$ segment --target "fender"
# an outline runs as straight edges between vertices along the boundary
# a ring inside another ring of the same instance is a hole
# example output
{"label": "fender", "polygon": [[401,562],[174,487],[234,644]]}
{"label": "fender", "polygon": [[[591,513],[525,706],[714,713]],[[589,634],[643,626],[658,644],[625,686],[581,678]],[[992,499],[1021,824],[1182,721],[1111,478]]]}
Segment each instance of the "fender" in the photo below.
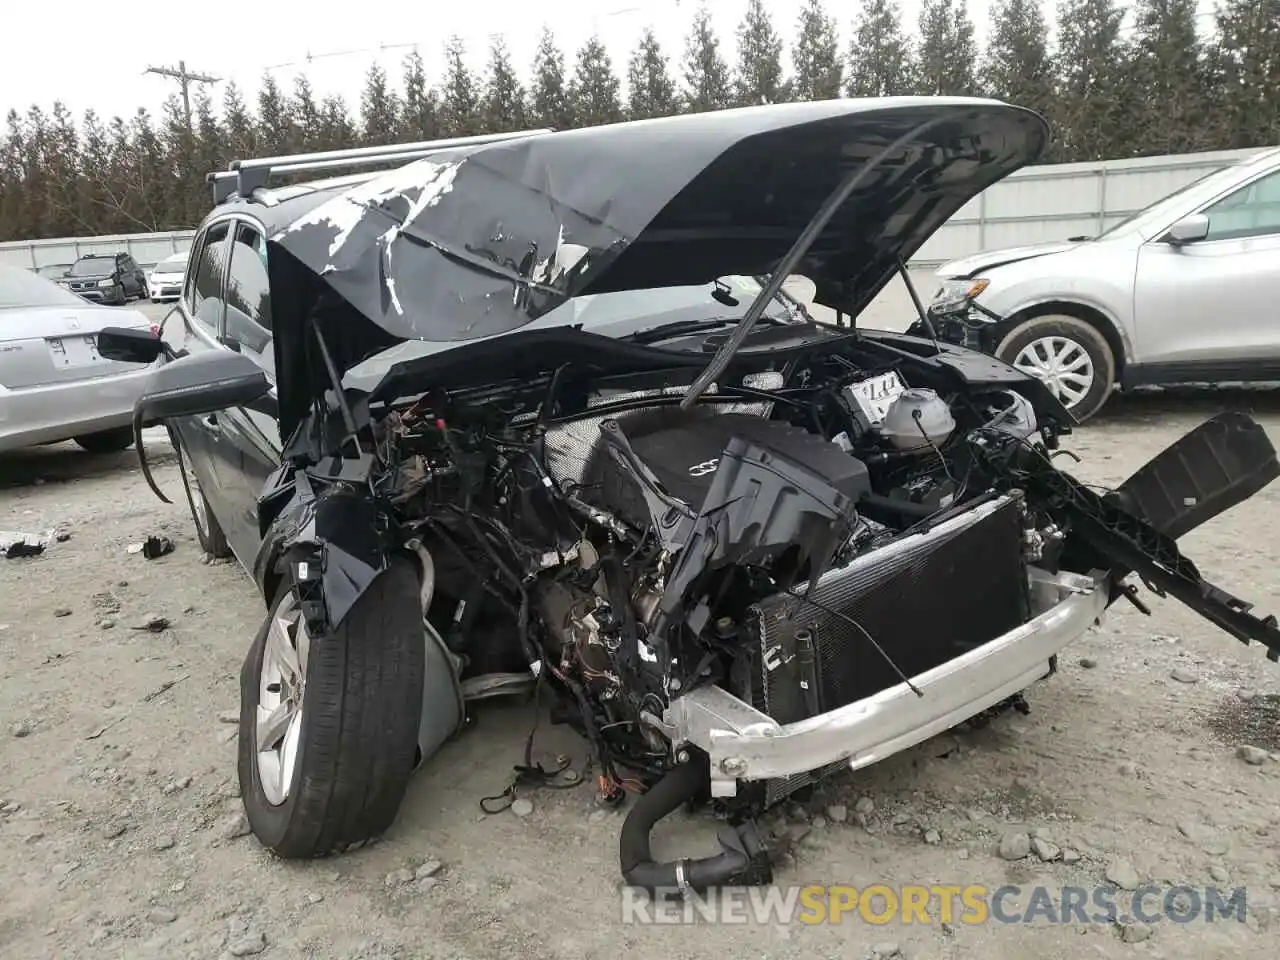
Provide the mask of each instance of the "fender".
{"label": "fender", "polygon": [[307,469],[285,463],[269,478],[259,502],[259,525],[265,529],[252,573],[269,605],[283,577],[292,576],[299,589],[300,605],[314,636],[326,636],[336,629],[379,574],[388,567],[394,553],[411,553],[421,569],[425,664],[422,708],[415,769],[436,753],[446,740],[457,734],[466,721],[465,702],[459,680],[460,666],[425,616],[434,588],[434,567],[427,551],[402,543],[393,517],[369,492],[370,458],[355,459],[330,457]]}
{"label": "fender", "polygon": [[[305,577],[293,573],[304,593],[301,598],[308,621],[328,632],[340,625],[359,597],[388,565],[397,545],[394,519],[370,495],[367,480],[370,461],[333,457],[305,470],[284,463],[268,481],[259,503],[259,523],[264,529],[261,545],[253,564],[253,575],[267,603],[271,603],[278,583],[290,564],[307,564]],[[312,583],[320,589],[305,589]]]}

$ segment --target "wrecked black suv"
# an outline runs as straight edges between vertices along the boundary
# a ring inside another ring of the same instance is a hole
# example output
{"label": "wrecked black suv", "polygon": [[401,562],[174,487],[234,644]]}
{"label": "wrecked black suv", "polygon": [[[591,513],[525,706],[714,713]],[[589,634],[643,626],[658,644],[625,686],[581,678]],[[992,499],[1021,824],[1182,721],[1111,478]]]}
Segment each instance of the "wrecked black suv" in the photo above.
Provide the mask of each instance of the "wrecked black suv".
{"label": "wrecked black suv", "polygon": [[[1021,691],[1052,672],[1057,654],[1121,597],[1142,606],[1129,576],[1190,606],[1233,635],[1280,655],[1276,621],[1204,580],[1175,540],[1273,480],[1280,465],[1260,426],[1241,414],[1212,418],[1110,494],[1080,484],[1054,464],[1071,417],[1039,381],[989,357],[924,338],[857,329],[856,316],[933,232],[977,193],[1041,154],[1049,137],[1038,114],[987,99],[909,98],[768,106],[562,132],[538,132],[240,163],[211,177],[217,205],[198,232],[184,296],[158,338],[123,329],[99,337],[102,354],[146,363],[163,356],[136,408],[136,425],[168,424],[201,543],[213,554],[234,554],[257,581],[269,610],[243,665],[238,770],[247,817],[259,841],[283,857],[321,856],[375,839],[392,824],[412,772],[460,729],[477,699],[532,688],[553,698],[553,718],[572,724],[589,743],[603,800],[636,794],[619,843],[624,880],[653,890],[767,882],[771,864],[754,824],[759,811],[828,772],[871,764],[971,717],[1020,703]],[[709,802],[725,819],[717,855],[660,863],[649,854],[649,828],[685,801]],[[782,284],[803,276],[839,322],[816,324]],[[268,176],[343,166],[364,173],[270,190]]]}

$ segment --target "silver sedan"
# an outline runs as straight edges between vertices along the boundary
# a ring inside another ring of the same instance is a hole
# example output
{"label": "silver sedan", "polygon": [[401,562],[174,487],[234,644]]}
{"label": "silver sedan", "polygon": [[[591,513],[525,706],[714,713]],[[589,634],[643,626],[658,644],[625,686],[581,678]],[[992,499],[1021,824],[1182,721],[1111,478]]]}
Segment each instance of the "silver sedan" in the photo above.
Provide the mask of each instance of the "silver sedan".
{"label": "silver sedan", "polygon": [[137,310],[93,305],[40,275],[21,268],[0,264],[0,451],[72,439],[89,452],[106,452],[125,449],[132,443],[132,407],[151,368],[103,359],[96,350],[96,334],[108,326],[156,330],[148,318]]}

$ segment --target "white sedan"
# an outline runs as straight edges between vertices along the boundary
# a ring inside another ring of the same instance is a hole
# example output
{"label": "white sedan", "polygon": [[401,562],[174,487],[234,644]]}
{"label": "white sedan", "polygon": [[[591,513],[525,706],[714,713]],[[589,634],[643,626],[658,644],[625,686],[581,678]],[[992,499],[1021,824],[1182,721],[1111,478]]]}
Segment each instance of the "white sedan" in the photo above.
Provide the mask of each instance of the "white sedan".
{"label": "white sedan", "polygon": [[189,250],[180,253],[176,253],[156,263],[147,277],[147,286],[152,302],[176,301],[181,295],[189,254]]}
{"label": "white sedan", "polygon": [[85,450],[96,453],[123,450],[132,443],[132,410],[151,367],[103,359],[96,350],[96,334],[106,326],[158,330],[141,311],[92,304],[45,278],[21,268],[0,264],[0,451],[73,439]]}

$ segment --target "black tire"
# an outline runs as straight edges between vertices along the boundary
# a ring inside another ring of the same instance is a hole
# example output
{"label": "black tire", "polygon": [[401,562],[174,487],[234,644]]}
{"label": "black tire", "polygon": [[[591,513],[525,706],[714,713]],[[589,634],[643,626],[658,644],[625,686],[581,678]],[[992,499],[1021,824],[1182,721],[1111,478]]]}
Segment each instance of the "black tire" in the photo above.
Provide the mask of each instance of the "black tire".
{"label": "black tire", "polygon": [[134,440],[132,427],[123,427],[79,436],[72,438],[81,448],[90,453],[99,454],[113,453],[123,451],[133,444]]}
{"label": "black tire", "polygon": [[275,805],[269,800],[261,779],[256,744],[256,719],[269,626],[292,596],[292,586],[286,583],[246,657],[242,671],[238,763],[239,782],[247,819],[257,839],[278,856],[291,859],[328,856],[376,841],[392,824],[403,800],[416,759],[425,663],[420,586],[415,566],[405,558],[396,559],[359,598],[335,634],[310,643],[303,694],[297,756],[287,795]]}
{"label": "black tire", "polygon": [[144,281],[140,284],[138,298],[141,301],[150,301],[150,294],[147,283]]}
{"label": "black tire", "polygon": [[[1059,339],[1073,344],[1086,354],[1092,369],[1092,382],[1083,396],[1073,403],[1063,396],[1059,397],[1079,421],[1083,422],[1098,412],[1107,401],[1115,385],[1115,359],[1112,349],[1101,332],[1084,320],[1065,314],[1052,314],[1033,318],[1020,324],[1007,334],[995,350],[995,357],[1016,366],[1015,360],[1028,347],[1038,341],[1048,339]],[[1052,393],[1058,393],[1053,386],[1049,385]]]}
{"label": "black tire", "polygon": [[229,543],[207,499],[200,488],[198,479],[191,469],[190,457],[181,440],[174,431],[170,430],[170,439],[178,458],[181,477],[199,543],[203,551],[218,559],[224,559],[234,556]]}

